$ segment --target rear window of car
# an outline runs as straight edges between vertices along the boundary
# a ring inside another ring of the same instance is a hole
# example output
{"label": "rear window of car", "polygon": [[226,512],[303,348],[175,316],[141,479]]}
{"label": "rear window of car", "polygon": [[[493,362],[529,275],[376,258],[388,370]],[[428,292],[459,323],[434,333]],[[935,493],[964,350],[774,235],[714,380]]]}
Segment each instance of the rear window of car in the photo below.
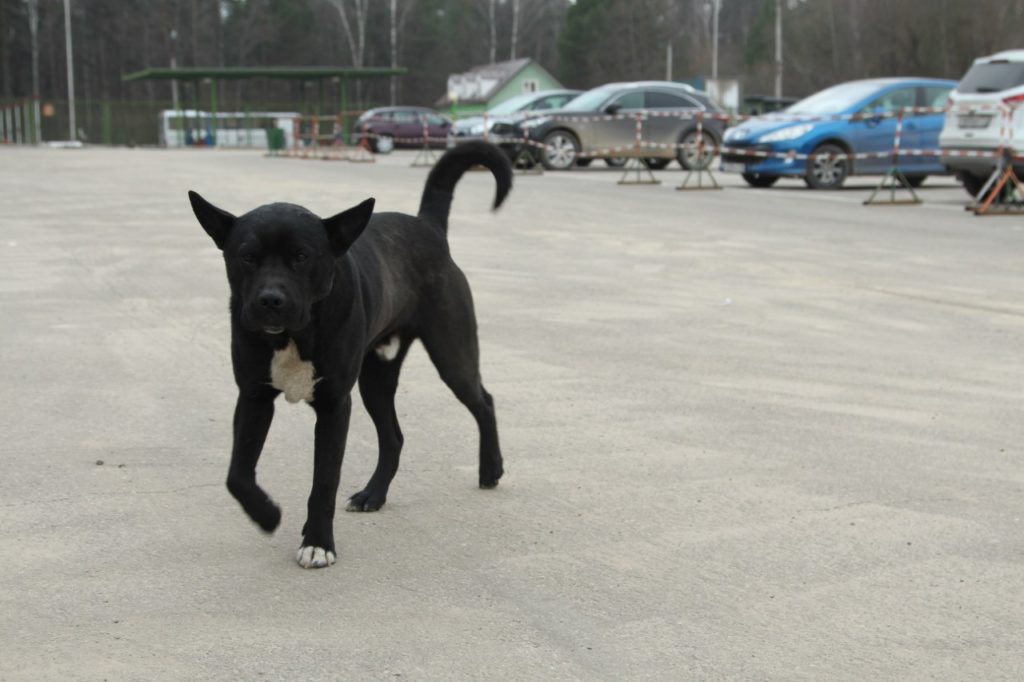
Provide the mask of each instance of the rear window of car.
{"label": "rear window of car", "polygon": [[950,87],[923,87],[923,101],[922,106],[933,108],[943,108],[947,103],[951,89]]}
{"label": "rear window of car", "polygon": [[680,95],[659,91],[647,91],[645,96],[646,108],[696,108],[696,104],[691,100]]}
{"label": "rear window of car", "polygon": [[555,95],[542,98],[528,107],[532,110],[538,110],[555,109],[560,108],[573,99],[575,95],[567,94]]}
{"label": "rear window of car", "polygon": [[957,89],[960,93],[985,93],[998,92],[1019,86],[1024,84],[1024,62],[997,61],[973,65],[962,79]]}
{"label": "rear window of car", "polygon": [[632,91],[621,95],[615,99],[613,103],[618,105],[621,109],[642,109],[644,106],[644,93],[641,91]]}

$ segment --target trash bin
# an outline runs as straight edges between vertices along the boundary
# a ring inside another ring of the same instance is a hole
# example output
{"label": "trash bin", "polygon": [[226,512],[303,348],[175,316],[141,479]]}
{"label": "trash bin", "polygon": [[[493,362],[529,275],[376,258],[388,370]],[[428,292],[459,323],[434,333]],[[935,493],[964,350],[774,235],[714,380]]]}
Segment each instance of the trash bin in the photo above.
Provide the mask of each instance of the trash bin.
{"label": "trash bin", "polygon": [[271,154],[274,154],[285,150],[285,131],[282,129],[275,126],[269,126],[266,130],[268,149]]}

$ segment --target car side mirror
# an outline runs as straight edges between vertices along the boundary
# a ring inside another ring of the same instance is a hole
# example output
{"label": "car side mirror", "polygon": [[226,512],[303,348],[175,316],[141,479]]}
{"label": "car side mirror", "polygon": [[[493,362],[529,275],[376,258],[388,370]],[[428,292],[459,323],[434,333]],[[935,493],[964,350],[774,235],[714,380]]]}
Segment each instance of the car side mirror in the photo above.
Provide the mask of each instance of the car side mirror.
{"label": "car side mirror", "polygon": [[863,121],[867,126],[872,127],[877,125],[881,122],[885,112],[884,108],[880,106],[867,107],[863,110],[861,115]]}
{"label": "car side mirror", "polygon": [[618,103],[614,103],[608,105],[605,109],[605,113],[610,115],[614,115],[618,113],[622,109],[621,105],[617,104]]}

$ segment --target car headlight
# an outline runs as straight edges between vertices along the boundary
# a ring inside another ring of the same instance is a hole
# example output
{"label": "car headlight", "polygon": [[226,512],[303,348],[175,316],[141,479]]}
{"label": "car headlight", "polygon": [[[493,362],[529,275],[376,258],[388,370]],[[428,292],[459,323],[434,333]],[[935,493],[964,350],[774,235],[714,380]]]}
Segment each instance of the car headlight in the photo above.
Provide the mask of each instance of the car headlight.
{"label": "car headlight", "polygon": [[734,127],[726,130],[723,137],[723,142],[729,142],[737,140],[741,140],[748,136],[748,132],[741,127]]}
{"label": "car headlight", "polygon": [[529,130],[534,128],[550,121],[550,117],[543,117],[531,118],[524,121],[519,124],[522,129]]}
{"label": "car headlight", "polygon": [[760,142],[765,143],[769,143],[796,140],[809,132],[814,128],[814,124],[807,123],[792,126],[770,133],[760,138]]}

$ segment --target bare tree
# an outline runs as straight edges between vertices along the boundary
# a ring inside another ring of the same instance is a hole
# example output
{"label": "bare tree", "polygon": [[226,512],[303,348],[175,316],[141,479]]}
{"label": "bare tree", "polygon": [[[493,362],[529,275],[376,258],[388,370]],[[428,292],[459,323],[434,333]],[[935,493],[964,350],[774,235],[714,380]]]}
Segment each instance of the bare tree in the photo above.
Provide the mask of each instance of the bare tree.
{"label": "bare tree", "polygon": [[[364,65],[366,38],[366,28],[369,0],[328,0],[338,13],[349,47],[353,66],[360,68]],[[350,3],[354,14],[355,26],[354,33],[347,8]]]}
{"label": "bare tree", "polygon": [[495,63],[497,52],[497,37],[496,8],[497,0],[481,0],[484,4],[489,32],[489,63]]}
{"label": "bare tree", "polygon": [[[397,57],[398,53],[397,46],[397,0],[390,0],[390,64],[392,68],[397,67]],[[397,99],[397,78],[393,74],[390,79],[390,105],[395,106]]]}
{"label": "bare tree", "polygon": [[[362,68],[364,64],[366,41],[366,29],[369,0],[327,0],[338,12],[348,43],[352,60],[352,65],[357,68]],[[361,103],[362,97],[362,79],[356,79],[356,100]],[[347,9],[348,4],[352,5],[355,23],[355,31],[354,33]]]}
{"label": "bare tree", "polygon": [[511,0],[512,8],[511,34],[510,41],[510,59],[515,61],[518,41],[518,35],[520,12],[520,0]]}
{"label": "bare tree", "polygon": [[26,0],[29,22],[31,48],[32,72],[32,87],[34,126],[36,138],[33,142],[42,142],[40,127],[41,123],[40,106],[39,56],[38,39],[38,26],[39,22],[38,5],[38,0]]}

